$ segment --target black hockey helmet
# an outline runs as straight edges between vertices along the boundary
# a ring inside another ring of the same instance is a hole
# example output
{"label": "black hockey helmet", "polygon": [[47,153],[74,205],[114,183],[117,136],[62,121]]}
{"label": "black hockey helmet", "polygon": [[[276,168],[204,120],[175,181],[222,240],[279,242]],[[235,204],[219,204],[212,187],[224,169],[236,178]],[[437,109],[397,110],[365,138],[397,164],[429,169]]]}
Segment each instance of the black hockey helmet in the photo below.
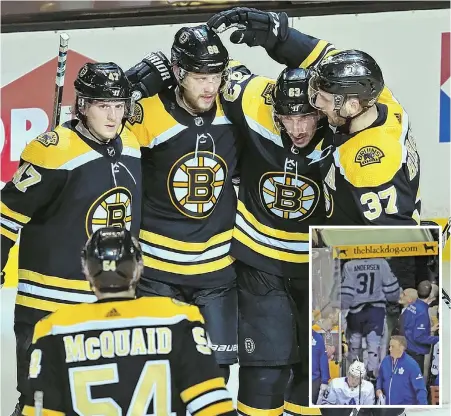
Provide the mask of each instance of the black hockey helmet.
{"label": "black hockey helmet", "polygon": [[101,228],[94,232],[82,251],[82,267],[87,279],[91,284],[95,288],[102,292],[115,292],[127,290],[131,287],[135,287],[141,275],[143,266],[142,253],[139,243],[131,234],[127,229],[116,227]]}
{"label": "black hockey helmet", "polygon": [[131,84],[122,69],[115,63],[109,62],[107,63],[86,63],[80,70],[74,83],[75,90],[77,98],[76,103],[76,116],[83,121],[83,115],[80,111],[80,107],[84,105],[85,99],[89,102],[94,100],[117,101],[115,100],[125,101],[126,109],[124,119],[130,114],[134,104],[132,102],[132,89]]}
{"label": "black hockey helmet", "polygon": [[311,105],[315,106],[315,91],[321,90],[334,95],[334,101],[335,109],[339,110],[347,98],[358,98],[363,108],[371,107],[376,101],[384,88],[384,81],[381,69],[377,63],[371,56],[364,52],[357,50],[347,50],[338,52],[323,59],[318,66],[310,82],[312,89],[309,93]]}
{"label": "black hockey helmet", "polygon": [[204,73],[208,74],[213,73],[221,73],[227,68],[229,60],[229,54],[218,35],[211,30],[206,24],[193,27],[183,27],[176,33],[171,51],[171,60],[173,65],[177,65],[182,69],[189,72]]}
{"label": "black hockey helmet", "polygon": [[278,77],[275,85],[272,91],[273,111],[273,119],[276,126],[281,133],[281,137],[284,147],[289,148],[294,153],[299,153],[294,145],[289,135],[283,122],[281,121],[280,116],[303,116],[310,115],[319,117],[318,111],[309,104],[308,91],[310,75],[309,71],[302,68],[294,68],[296,69],[285,68]]}
{"label": "black hockey helmet", "polygon": [[277,80],[274,88],[272,92],[273,105],[275,113],[281,115],[297,115],[302,114],[315,113],[316,111],[310,104],[308,97],[308,85],[310,77],[308,71],[302,68],[291,69],[287,68],[282,71]]}

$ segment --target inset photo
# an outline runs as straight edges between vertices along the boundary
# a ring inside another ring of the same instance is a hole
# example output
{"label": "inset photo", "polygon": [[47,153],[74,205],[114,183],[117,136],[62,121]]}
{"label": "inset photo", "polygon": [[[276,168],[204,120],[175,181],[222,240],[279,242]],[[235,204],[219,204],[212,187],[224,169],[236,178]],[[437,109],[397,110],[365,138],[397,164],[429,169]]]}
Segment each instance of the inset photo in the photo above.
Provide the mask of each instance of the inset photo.
{"label": "inset photo", "polygon": [[441,231],[439,227],[366,227],[310,227],[310,291],[312,334],[310,345],[310,406],[317,407],[347,406],[352,407],[396,406],[441,407],[440,382],[440,331],[441,267],[440,257],[441,245]]}

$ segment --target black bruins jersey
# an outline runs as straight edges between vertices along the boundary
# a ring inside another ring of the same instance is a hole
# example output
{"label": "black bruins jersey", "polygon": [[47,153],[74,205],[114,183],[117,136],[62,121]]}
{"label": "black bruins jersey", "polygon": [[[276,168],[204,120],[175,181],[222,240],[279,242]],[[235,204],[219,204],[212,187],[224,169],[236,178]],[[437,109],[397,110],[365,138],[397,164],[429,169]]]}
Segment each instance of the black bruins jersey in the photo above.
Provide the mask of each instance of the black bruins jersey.
{"label": "black bruins jersey", "polygon": [[236,196],[231,179],[237,164],[237,147],[235,129],[225,115],[218,100],[212,109],[196,117],[188,113],[177,104],[174,90],[167,90],[153,97],[142,99],[135,107],[134,115],[129,121],[131,130],[139,137],[142,153],[143,187],[143,206],[140,239],[145,267],[142,282],[149,279],[195,287],[208,288],[224,284],[234,279],[233,258],[229,255],[236,205]]}
{"label": "black bruins jersey", "polygon": [[141,204],[141,170],[139,145],[135,136],[126,129],[107,145],[101,145],[83,137],[75,128],[77,120],[73,120],[39,136],[28,144],[22,153],[19,167],[12,180],[1,190],[1,251],[2,271],[7,261],[9,251],[16,241],[20,233],[18,283],[15,317],[16,321],[35,324],[40,318],[66,304],[96,301],[81,270],[80,253],[90,235],[97,229],[104,226],[124,226],[137,236],[139,232]]}
{"label": "black bruins jersey", "polygon": [[299,277],[308,278],[309,240],[309,225],[320,225],[325,222],[324,207],[319,166],[316,160],[320,154],[320,143],[324,129],[320,127],[309,145],[295,154],[284,146],[279,131],[274,124],[271,92],[275,82],[267,78],[250,74],[244,75],[243,71],[232,73],[229,87],[222,97],[224,110],[232,122],[240,128],[240,132],[245,141],[240,159],[240,179],[239,198],[232,245],[232,256],[255,268],[278,276]]}
{"label": "black bruins jersey", "polygon": [[420,221],[421,202],[419,189],[420,173],[420,160],[414,139],[410,131],[407,114],[394,98],[388,89],[385,89],[377,101],[378,117],[371,127],[355,134],[328,133],[324,142],[323,159],[320,163],[323,179],[328,224],[337,225],[361,225],[365,224],[382,225],[418,225]]}
{"label": "black bruins jersey", "polygon": [[[40,321],[36,326],[30,352],[29,382],[31,392],[41,391],[43,395],[43,415],[103,415],[107,416],[132,415],[167,415],[186,416],[186,409],[193,415],[211,416],[220,415],[236,415],[233,404],[211,350],[208,346],[203,319],[198,308],[168,298],[112,299],[64,307]],[[33,397],[27,397],[23,415],[35,416],[35,402]]]}
{"label": "black bruins jersey", "polygon": [[[329,129],[326,134],[322,146],[323,151],[320,164],[325,196],[326,212],[329,225],[416,225],[420,223],[421,200],[420,195],[420,159],[414,138],[411,132],[408,115],[400,104],[394,97],[388,88],[384,89],[377,102],[378,116],[376,120],[369,128],[353,134],[342,134],[339,129]],[[296,51],[303,60],[300,66],[304,68],[315,66],[324,58],[338,51],[330,43],[296,32],[300,47]]]}

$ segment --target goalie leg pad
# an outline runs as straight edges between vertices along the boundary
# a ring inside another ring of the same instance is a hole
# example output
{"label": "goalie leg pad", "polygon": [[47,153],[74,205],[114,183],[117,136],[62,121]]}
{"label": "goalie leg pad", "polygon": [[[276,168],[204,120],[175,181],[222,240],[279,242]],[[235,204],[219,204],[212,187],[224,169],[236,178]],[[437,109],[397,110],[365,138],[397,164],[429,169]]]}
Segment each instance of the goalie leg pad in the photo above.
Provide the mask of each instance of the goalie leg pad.
{"label": "goalie leg pad", "polygon": [[375,372],[379,365],[379,350],[381,343],[381,336],[376,334],[376,332],[372,331],[366,337],[367,342],[368,362],[367,370]]}

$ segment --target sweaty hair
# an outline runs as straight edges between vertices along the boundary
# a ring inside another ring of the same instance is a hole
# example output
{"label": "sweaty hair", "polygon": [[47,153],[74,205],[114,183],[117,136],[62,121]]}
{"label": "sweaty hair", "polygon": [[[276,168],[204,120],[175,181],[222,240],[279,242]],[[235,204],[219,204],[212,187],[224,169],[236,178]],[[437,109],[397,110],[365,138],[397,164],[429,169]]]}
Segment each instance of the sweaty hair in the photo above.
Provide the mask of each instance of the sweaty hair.
{"label": "sweaty hair", "polygon": [[419,283],[417,289],[418,294],[418,298],[422,299],[426,299],[430,296],[432,289],[432,284],[428,280],[424,280]]}
{"label": "sweaty hair", "polygon": [[391,340],[396,341],[405,349],[407,349],[407,341],[405,337],[400,335],[393,335],[392,337],[391,335]]}

